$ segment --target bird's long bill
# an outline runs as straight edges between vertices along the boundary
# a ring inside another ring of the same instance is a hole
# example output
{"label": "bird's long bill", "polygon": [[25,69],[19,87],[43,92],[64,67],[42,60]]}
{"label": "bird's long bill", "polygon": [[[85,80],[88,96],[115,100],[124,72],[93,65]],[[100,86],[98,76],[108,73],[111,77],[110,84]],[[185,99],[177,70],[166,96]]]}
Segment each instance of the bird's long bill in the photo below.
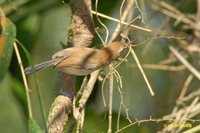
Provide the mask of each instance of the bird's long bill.
{"label": "bird's long bill", "polygon": [[32,73],[44,68],[54,65],[56,61],[57,63],[58,60],[57,59],[53,59],[48,61],[35,65],[34,67],[29,67],[25,68],[25,73],[28,75],[32,74]]}

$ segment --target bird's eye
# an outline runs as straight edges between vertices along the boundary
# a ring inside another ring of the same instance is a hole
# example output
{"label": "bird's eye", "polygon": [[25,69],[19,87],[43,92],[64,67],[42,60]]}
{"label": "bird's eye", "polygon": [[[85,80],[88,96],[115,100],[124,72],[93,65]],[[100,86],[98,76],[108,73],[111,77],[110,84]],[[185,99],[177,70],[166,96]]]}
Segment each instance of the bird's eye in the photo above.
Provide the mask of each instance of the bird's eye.
{"label": "bird's eye", "polygon": [[125,57],[128,51],[128,47],[124,47],[120,52],[120,54],[119,52],[120,56],[124,57],[124,55]]}

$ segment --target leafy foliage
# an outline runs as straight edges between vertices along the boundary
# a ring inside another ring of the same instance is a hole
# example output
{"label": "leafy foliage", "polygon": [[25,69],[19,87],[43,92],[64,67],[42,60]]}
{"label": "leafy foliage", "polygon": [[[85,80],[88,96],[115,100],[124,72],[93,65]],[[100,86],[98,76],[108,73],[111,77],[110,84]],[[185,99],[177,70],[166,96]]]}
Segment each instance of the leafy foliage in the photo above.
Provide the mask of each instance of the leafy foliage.
{"label": "leafy foliage", "polygon": [[5,76],[5,75],[7,72],[10,64],[13,51],[13,47],[14,41],[16,34],[16,30],[15,26],[9,19],[4,16],[1,16],[0,19],[1,34],[0,35],[0,82],[2,81]]}

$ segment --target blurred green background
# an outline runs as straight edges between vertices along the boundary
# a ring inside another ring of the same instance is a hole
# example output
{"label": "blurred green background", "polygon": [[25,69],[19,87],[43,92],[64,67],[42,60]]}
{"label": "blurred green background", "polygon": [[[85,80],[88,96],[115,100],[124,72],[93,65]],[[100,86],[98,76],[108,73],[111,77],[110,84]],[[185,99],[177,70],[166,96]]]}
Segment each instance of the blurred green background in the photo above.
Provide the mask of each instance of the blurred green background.
{"label": "blurred green background", "polygon": [[[49,60],[54,53],[62,49],[60,42],[66,43],[68,34],[67,32],[71,17],[71,10],[69,5],[63,4],[62,0],[0,0],[0,6],[10,20],[16,25],[17,31],[17,39],[22,42],[22,43],[30,53],[34,64]],[[159,118],[171,112],[171,110],[175,103],[179,90],[182,86],[188,74],[186,71],[175,72],[155,70],[150,70],[146,69],[145,71],[155,93],[154,97],[150,96],[149,92],[140,72],[138,68],[132,66],[135,62],[132,57],[129,57],[127,63],[123,63],[118,69],[122,77],[123,84],[124,100],[126,105],[129,110],[129,115],[132,120],[139,119],[147,119],[151,116],[154,118]],[[28,132],[28,115],[26,98],[21,74],[15,53],[13,53],[9,70],[0,85],[0,129],[2,133],[24,133]],[[103,107],[101,92],[101,83],[98,81],[95,89],[87,104],[84,128],[85,132],[107,132],[108,115],[104,113],[109,109]],[[150,43],[146,43],[137,47],[135,49],[141,63],[155,64],[166,59],[169,55],[169,51],[167,47],[170,44],[176,44],[177,41],[165,39],[159,39]],[[49,68],[37,73],[37,78],[41,91],[44,103],[43,107],[47,116],[52,103],[57,94],[57,70],[55,69]],[[164,23],[165,17],[161,14],[152,9],[152,0],[145,0],[146,11],[145,14],[146,18],[145,20],[151,29],[160,29]],[[40,109],[39,109],[38,98],[35,88],[35,83],[32,75],[28,77],[31,90],[30,94],[34,118],[42,129],[44,128],[42,122],[42,115]],[[119,7],[122,1],[118,0],[99,0],[98,11],[108,15],[119,17]],[[145,133],[154,132],[162,128],[162,122],[158,123],[148,123],[132,126],[123,131],[124,133],[141,132]],[[113,110],[113,118],[114,122],[113,126],[113,130],[116,130],[116,125],[117,115],[119,108],[120,98],[116,81],[114,87]],[[130,30],[130,37],[138,43],[145,39],[149,34],[134,30]],[[191,0],[185,4],[181,8],[182,11],[188,13],[195,13],[196,9],[194,0]],[[129,123],[123,108],[120,125],[122,127]],[[103,19],[102,20],[110,29],[112,31],[117,23]],[[21,56],[25,67],[29,66],[27,59],[22,49],[19,47]],[[174,30],[179,34],[179,27],[173,27],[173,21],[169,21],[167,30]],[[93,47],[102,47],[98,38],[96,37],[93,43]],[[106,99],[108,100],[109,92],[107,84],[106,87]],[[199,85],[197,80],[192,85],[191,89]],[[137,23],[144,27],[145,25],[141,21]],[[170,4],[178,1],[168,0]],[[190,33],[185,31],[184,35],[188,35]],[[136,17],[139,13],[136,8]],[[95,19],[96,26],[100,26],[99,25]],[[104,37],[106,33],[102,33]]]}

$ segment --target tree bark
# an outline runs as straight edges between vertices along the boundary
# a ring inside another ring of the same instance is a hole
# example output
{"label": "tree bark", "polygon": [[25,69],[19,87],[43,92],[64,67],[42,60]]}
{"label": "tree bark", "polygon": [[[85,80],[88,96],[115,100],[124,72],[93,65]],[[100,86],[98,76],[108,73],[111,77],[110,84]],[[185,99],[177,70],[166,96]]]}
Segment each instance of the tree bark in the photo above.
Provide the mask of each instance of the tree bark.
{"label": "tree bark", "polygon": [[[73,100],[73,97],[75,93],[75,76],[68,75],[64,73],[60,72],[59,73],[59,94],[52,105],[49,115],[48,120],[48,131],[51,133],[59,133],[63,132],[65,126],[71,112]],[[71,0],[72,16],[72,18],[70,26],[68,31],[69,33],[68,40],[68,44],[75,47],[86,47],[91,45],[93,37],[94,37],[94,23],[92,18],[91,9],[91,0]]]}

